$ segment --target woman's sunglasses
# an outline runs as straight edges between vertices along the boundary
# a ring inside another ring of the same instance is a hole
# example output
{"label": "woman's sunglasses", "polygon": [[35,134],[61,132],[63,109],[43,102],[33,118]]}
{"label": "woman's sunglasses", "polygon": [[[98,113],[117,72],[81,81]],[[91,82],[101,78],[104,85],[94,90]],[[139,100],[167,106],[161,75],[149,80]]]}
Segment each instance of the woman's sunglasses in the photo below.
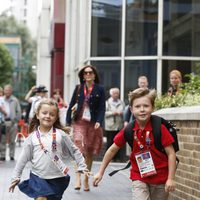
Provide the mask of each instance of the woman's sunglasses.
{"label": "woman's sunglasses", "polygon": [[86,75],[88,74],[91,75],[95,72],[92,71],[84,71],[83,74]]}

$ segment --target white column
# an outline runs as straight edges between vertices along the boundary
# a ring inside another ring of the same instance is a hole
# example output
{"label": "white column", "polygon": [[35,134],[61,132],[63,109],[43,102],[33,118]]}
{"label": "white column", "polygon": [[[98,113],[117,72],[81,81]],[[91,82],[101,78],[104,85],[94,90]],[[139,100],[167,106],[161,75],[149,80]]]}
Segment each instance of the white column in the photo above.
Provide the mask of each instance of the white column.
{"label": "white column", "polygon": [[163,0],[159,0],[158,3],[158,38],[157,42],[158,46],[157,52],[158,50],[157,70],[157,90],[158,94],[161,94],[162,90],[162,58],[163,50],[162,52],[163,44],[163,8],[164,4]]}
{"label": "white column", "polygon": [[51,62],[49,45],[50,29],[51,18],[50,14],[51,2],[50,0],[44,0],[42,6],[41,14],[39,18],[39,22],[38,35],[39,35],[38,40],[38,48],[37,75],[37,79],[36,81],[37,85],[42,84],[46,86],[48,90],[50,90],[51,70]]}
{"label": "white column", "polygon": [[120,93],[121,99],[123,102],[124,98],[124,84],[125,80],[124,82],[125,72],[125,35],[126,19],[126,0],[123,0],[122,3],[122,27],[121,38],[122,42],[121,47],[121,69],[120,86]]}
{"label": "white column", "polygon": [[65,65],[64,74],[65,72],[64,81],[64,95],[69,103],[76,84],[80,82],[77,75],[80,68],[86,62],[89,60],[90,52],[90,42],[91,12],[91,1],[70,0],[66,0],[66,18],[65,41]]}

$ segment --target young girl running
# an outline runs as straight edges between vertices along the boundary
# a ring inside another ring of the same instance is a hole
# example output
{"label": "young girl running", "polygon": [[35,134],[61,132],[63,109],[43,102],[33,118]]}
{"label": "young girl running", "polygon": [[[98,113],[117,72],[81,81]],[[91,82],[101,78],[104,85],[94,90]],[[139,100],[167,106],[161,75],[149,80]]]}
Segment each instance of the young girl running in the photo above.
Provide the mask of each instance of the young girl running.
{"label": "young girl running", "polygon": [[[57,104],[54,100],[46,99],[41,101],[38,107],[35,115],[32,120],[30,124],[29,131],[30,134],[26,140],[24,144],[22,152],[18,160],[14,170],[11,186],[9,188],[9,192],[13,192],[16,185],[19,183],[18,188],[24,193],[28,196],[37,200],[61,200],[62,196],[70,181],[70,177],[67,173],[69,169],[64,163],[71,158],[77,162],[78,168],[78,172],[83,173],[89,176],[89,173],[86,166],[85,161],[82,155],[78,149],[72,142],[69,137],[64,131],[65,131],[60,124],[59,117],[59,109]],[[25,166],[28,161],[31,161],[32,165],[32,169],[30,173],[30,179],[20,182],[20,178],[23,170]]]}

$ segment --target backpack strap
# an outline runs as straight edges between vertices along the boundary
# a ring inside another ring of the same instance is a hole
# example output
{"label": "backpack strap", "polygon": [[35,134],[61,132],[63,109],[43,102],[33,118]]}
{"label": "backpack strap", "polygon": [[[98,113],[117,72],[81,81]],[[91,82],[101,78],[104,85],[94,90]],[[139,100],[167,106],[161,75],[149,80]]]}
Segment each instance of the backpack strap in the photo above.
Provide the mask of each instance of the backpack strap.
{"label": "backpack strap", "polygon": [[152,131],[154,138],[154,142],[156,149],[157,149],[162,152],[164,153],[165,152],[161,142],[161,135],[162,137],[161,130],[162,118],[158,116],[154,115],[151,116]]}
{"label": "backpack strap", "polygon": [[109,176],[112,176],[118,172],[129,168],[131,166],[131,162],[129,160],[127,164],[124,168],[123,168],[115,170],[110,173],[109,172]]}
{"label": "backpack strap", "polygon": [[127,143],[128,143],[131,148],[132,151],[133,145],[133,129],[135,125],[135,120],[134,120],[128,124],[124,130],[124,138]]}
{"label": "backpack strap", "polygon": [[[161,124],[162,124],[168,128],[168,126],[169,122],[163,118],[155,115],[152,115],[151,118],[152,127],[154,139],[154,143],[156,148],[163,153],[166,154],[166,153],[163,146],[162,147],[161,139],[162,135],[161,130]],[[179,161],[179,159],[176,155],[176,168],[178,167]],[[177,151],[174,147],[175,152]],[[178,149],[180,148],[178,147],[177,147]]]}
{"label": "backpack strap", "polygon": [[[124,138],[127,143],[128,143],[131,148],[131,152],[132,151],[133,145],[133,129],[135,124],[135,120],[131,122],[126,126],[126,128],[124,130]],[[109,176],[112,176],[118,172],[122,170],[128,169],[131,165],[130,159],[127,164],[124,168],[122,168],[115,170],[110,173],[109,172]]]}

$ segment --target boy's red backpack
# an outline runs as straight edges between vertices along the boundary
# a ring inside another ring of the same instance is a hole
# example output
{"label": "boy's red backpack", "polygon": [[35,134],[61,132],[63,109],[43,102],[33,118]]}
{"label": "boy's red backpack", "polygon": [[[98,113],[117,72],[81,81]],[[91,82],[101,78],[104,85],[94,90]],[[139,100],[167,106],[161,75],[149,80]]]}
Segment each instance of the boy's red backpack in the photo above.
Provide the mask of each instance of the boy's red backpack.
{"label": "boy's red backpack", "polygon": [[[162,137],[161,130],[161,124],[163,124],[168,130],[174,139],[173,147],[175,151],[175,152],[179,151],[179,147],[177,133],[178,130],[172,122],[165,119],[161,117],[154,115],[151,116],[151,121],[153,133],[155,147],[160,151],[165,154],[165,152],[164,148],[161,143],[161,135]],[[134,120],[128,124],[124,131],[124,137],[126,141],[132,149],[133,147],[133,139],[134,141],[133,133],[133,129],[135,124],[135,120]],[[126,169],[129,167],[130,167],[130,161],[123,169],[117,170],[114,171],[109,174],[111,176],[121,170]],[[177,163],[179,163],[179,160],[176,156]]]}

